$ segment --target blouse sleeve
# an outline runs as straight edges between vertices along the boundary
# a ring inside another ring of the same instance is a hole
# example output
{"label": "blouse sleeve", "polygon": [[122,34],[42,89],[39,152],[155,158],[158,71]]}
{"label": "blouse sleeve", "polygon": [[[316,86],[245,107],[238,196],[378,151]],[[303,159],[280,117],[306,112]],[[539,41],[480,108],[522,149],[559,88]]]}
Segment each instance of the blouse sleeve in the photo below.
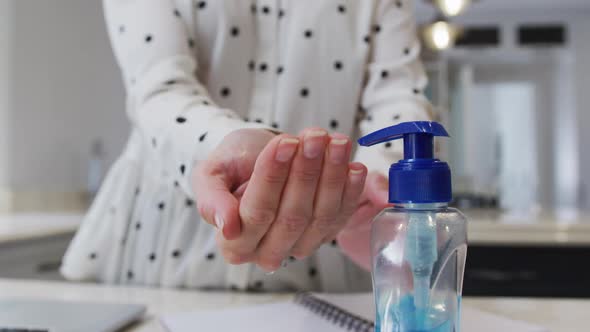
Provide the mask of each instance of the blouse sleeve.
{"label": "blouse sleeve", "polygon": [[[360,134],[365,135],[376,130],[402,122],[410,121],[431,120],[431,106],[423,94],[425,88],[427,84],[427,78],[419,58],[420,50],[420,44],[416,34],[416,25],[413,13],[413,0],[381,0],[377,6],[375,23],[372,27],[373,50],[368,67],[368,77],[361,101],[362,110],[365,114],[359,124]],[[395,141],[368,148],[361,148],[357,150],[354,159],[367,165],[369,171],[387,172],[390,164],[402,158],[403,144],[399,141]]]}
{"label": "blouse sleeve", "polygon": [[257,123],[247,123],[241,119],[232,111],[218,107],[211,99],[205,87],[197,80],[195,73],[198,65],[193,52],[198,42],[191,39],[180,13],[172,0],[104,0],[104,12],[113,49],[124,78],[127,94],[127,112],[132,124],[140,134],[145,145],[155,150],[155,157],[149,160],[160,165],[153,168],[176,173],[179,183],[186,193],[192,197],[189,173],[194,163],[205,159],[211,150],[215,148],[228,133],[241,128],[269,128]]}

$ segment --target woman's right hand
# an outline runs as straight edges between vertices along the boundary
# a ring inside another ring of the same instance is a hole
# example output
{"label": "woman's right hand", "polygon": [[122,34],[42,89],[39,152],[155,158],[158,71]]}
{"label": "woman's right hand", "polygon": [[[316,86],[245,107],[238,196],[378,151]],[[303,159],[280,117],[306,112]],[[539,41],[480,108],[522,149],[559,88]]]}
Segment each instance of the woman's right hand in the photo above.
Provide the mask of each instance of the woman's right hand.
{"label": "woman's right hand", "polygon": [[284,259],[290,256],[301,258],[309,256],[324,243],[332,240],[356,211],[367,173],[365,166],[359,163],[350,163],[351,141],[347,136],[339,134],[328,135],[326,130],[319,128],[308,128],[298,136],[284,134],[276,136],[269,131],[258,129],[247,129],[235,131],[227,136],[206,161],[200,163],[193,171],[193,185],[199,211],[205,220],[220,229],[217,240],[225,259],[232,264],[254,262],[266,270],[271,271],[278,269]]}

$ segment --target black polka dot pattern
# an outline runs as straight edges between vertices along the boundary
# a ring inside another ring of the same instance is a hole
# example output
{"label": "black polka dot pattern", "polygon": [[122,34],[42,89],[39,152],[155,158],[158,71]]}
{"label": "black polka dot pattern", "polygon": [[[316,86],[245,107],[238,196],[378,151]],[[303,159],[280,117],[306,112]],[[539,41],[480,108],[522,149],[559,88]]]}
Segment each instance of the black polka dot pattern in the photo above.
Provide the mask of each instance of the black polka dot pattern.
{"label": "black polka dot pattern", "polygon": [[248,63],[248,67],[250,71],[254,71],[256,66],[255,61],[251,60]]}
{"label": "black polka dot pattern", "polygon": [[342,62],[340,61],[336,61],[335,60],[334,65],[335,70],[339,71],[342,70],[343,66]]}
{"label": "black polka dot pattern", "polygon": [[385,148],[391,148],[392,144],[391,142],[388,142],[384,144]]}
{"label": "black polka dot pattern", "polygon": [[252,14],[256,14],[257,10],[257,6],[254,4],[251,5],[251,10]]}
{"label": "black polka dot pattern", "polygon": [[118,30],[120,34],[121,34],[125,33],[126,29],[127,28],[123,25],[120,25]]}
{"label": "black polka dot pattern", "polygon": [[153,39],[153,36],[151,35],[146,35],[144,39],[146,43],[150,43]]}
{"label": "black polka dot pattern", "polygon": [[209,260],[213,260],[215,257],[215,253],[209,253],[208,255],[207,253],[206,259]]}
{"label": "black polka dot pattern", "polygon": [[387,70],[383,70],[382,72],[381,70],[381,78],[385,79],[386,78],[389,76],[389,72]]}
{"label": "black polka dot pattern", "polygon": [[399,114],[395,114],[397,115],[394,115],[393,120],[396,121],[400,119],[400,115]]}
{"label": "black polka dot pattern", "polygon": [[181,174],[184,175],[185,171],[186,168],[184,164],[181,164],[179,168]]}
{"label": "black polka dot pattern", "polygon": [[154,138],[152,138],[151,143],[152,141],[152,146],[155,148],[157,145],[157,140]]}
{"label": "black polka dot pattern", "polygon": [[177,249],[172,252],[172,256],[173,258],[177,258],[180,257],[181,253],[179,249]]}
{"label": "black polka dot pattern", "polygon": [[338,128],[339,124],[337,120],[334,119],[330,121],[330,128],[334,130]]}
{"label": "black polka dot pattern", "polygon": [[262,63],[259,65],[259,69],[261,72],[265,72],[267,70],[268,66],[266,63]]}
{"label": "black polka dot pattern", "polygon": [[338,8],[338,12],[343,14],[346,13],[346,6],[344,5],[339,5]]}
{"label": "black polka dot pattern", "polygon": [[300,95],[303,97],[308,97],[309,93],[309,90],[306,88],[302,88],[300,91]]}
{"label": "black polka dot pattern", "polygon": [[293,256],[289,256],[289,261],[291,262],[295,262],[296,260],[297,259]]}
{"label": "black polka dot pattern", "polygon": [[97,254],[93,252],[89,254],[89,259],[91,260],[95,260],[97,258]]}
{"label": "black polka dot pattern", "polygon": [[160,202],[158,205],[158,209],[160,210],[164,210],[165,206],[165,203],[164,202]]}
{"label": "black polka dot pattern", "polygon": [[235,37],[239,36],[240,32],[239,28],[237,26],[233,26],[230,31],[231,36]]}
{"label": "black polka dot pattern", "polygon": [[262,123],[263,122],[262,119],[258,118],[254,120],[256,121],[254,122],[258,123]]}
{"label": "black polka dot pattern", "polygon": [[231,92],[230,88],[228,87],[222,87],[220,91],[221,96],[226,98],[230,96]]}
{"label": "black polka dot pattern", "polygon": [[304,36],[307,38],[311,38],[313,36],[313,32],[311,30],[307,30],[304,32]]}
{"label": "black polka dot pattern", "polygon": [[373,32],[375,33],[379,33],[381,30],[381,26],[377,24],[373,26]]}
{"label": "black polka dot pattern", "polygon": [[332,248],[333,247],[337,247],[338,245],[337,240],[332,240],[331,243]]}
{"label": "black polka dot pattern", "polygon": [[175,188],[176,187],[179,187],[179,183],[176,179],[173,184]]}
{"label": "black polka dot pattern", "polygon": [[178,9],[174,9],[174,15],[177,17],[181,17],[180,11]]}
{"label": "black polka dot pattern", "polygon": [[282,66],[278,66],[277,69],[277,74],[279,74],[279,75],[283,73],[284,71],[284,67]]}
{"label": "black polka dot pattern", "polygon": [[271,11],[269,7],[267,6],[263,6],[262,8],[262,12],[267,15],[270,14]]}
{"label": "black polka dot pattern", "polygon": [[138,196],[140,193],[140,187],[136,187],[135,192],[135,196]]}
{"label": "black polka dot pattern", "polygon": [[207,132],[206,132],[199,137],[199,142],[203,142],[205,139],[207,135]]}
{"label": "black polka dot pattern", "polygon": [[199,9],[205,9],[207,4],[206,1],[199,1],[198,3],[197,1],[196,7]]}
{"label": "black polka dot pattern", "polygon": [[142,229],[141,228],[141,224],[142,223],[138,222],[135,224],[135,229],[138,230]]}
{"label": "black polka dot pattern", "polygon": [[273,127],[271,128],[278,129],[279,127],[279,126],[277,122],[273,122],[271,126]]}
{"label": "black polka dot pattern", "polygon": [[315,277],[317,274],[317,269],[313,267],[311,267],[308,272],[309,276],[311,277]]}
{"label": "black polka dot pattern", "polygon": [[180,124],[184,123],[188,120],[184,117],[180,116],[176,118],[176,122]]}
{"label": "black polka dot pattern", "polygon": [[403,5],[401,0],[397,0],[399,1],[396,1],[396,5],[398,8],[402,8]]}
{"label": "black polka dot pattern", "polygon": [[153,260],[154,262],[156,258],[156,254],[155,253],[151,253],[148,257],[149,260],[153,262]]}
{"label": "black polka dot pattern", "polygon": [[278,13],[278,17],[281,18],[283,18],[285,15],[285,11],[283,9],[279,9]]}
{"label": "black polka dot pattern", "polygon": [[409,55],[410,53],[410,48],[405,48],[403,52],[404,52],[405,55]]}
{"label": "black polka dot pattern", "polygon": [[127,273],[127,278],[130,280],[134,278],[134,274],[133,271],[129,270]]}
{"label": "black polka dot pattern", "polygon": [[193,39],[188,39],[188,47],[192,49],[193,47],[194,49],[195,43]]}
{"label": "black polka dot pattern", "polygon": [[420,94],[420,90],[416,88],[414,88],[413,91],[414,94]]}
{"label": "black polka dot pattern", "polygon": [[192,207],[194,205],[194,201],[190,199],[186,199],[185,202],[185,206],[188,207]]}
{"label": "black polka dot pattern", "polygon": [[364,37],[363,40],[365,43],[369,44],[371,42],[370,35],[369,37],[368,35]]}
{"label": "black polka dot pattern", "polygon": [[169,80],[165,82],[165,85],[173,85],[177,83],[175,80]]}

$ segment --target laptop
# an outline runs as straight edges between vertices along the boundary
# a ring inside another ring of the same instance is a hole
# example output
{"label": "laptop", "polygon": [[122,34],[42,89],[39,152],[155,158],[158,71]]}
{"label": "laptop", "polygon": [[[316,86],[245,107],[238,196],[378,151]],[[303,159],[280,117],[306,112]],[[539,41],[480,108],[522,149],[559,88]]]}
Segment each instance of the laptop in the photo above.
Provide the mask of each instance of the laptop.
{"label": "laptop", "polygon": [[0,299],[0,332],[26,332],[30,331],[41,332],[114,332],[123,328],[140,319],[144,314],[146,309],[144,305],[82,302],[13,298],[14,299]]}

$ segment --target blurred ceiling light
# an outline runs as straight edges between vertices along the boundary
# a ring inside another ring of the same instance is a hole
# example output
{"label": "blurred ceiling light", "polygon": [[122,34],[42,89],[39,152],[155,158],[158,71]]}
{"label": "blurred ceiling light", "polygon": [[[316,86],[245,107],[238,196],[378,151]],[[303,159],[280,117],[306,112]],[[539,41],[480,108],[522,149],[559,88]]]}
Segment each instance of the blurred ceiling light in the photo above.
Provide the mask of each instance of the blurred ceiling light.
{"label": "blurred ceiling light", "polygon": [[443,14],[448,17],[455,16],[461,14],[467,7],[471,2],[471,0],[434,0],[434,2]]}
{"label": "blurred ceiling light", "polygon": [[444,50],[453,47],[460,33],[460,29],[446,21],[442,20],[439,20],[425,27],[423,31],[423,38],[426,45],[430,48],[436,50]]}

